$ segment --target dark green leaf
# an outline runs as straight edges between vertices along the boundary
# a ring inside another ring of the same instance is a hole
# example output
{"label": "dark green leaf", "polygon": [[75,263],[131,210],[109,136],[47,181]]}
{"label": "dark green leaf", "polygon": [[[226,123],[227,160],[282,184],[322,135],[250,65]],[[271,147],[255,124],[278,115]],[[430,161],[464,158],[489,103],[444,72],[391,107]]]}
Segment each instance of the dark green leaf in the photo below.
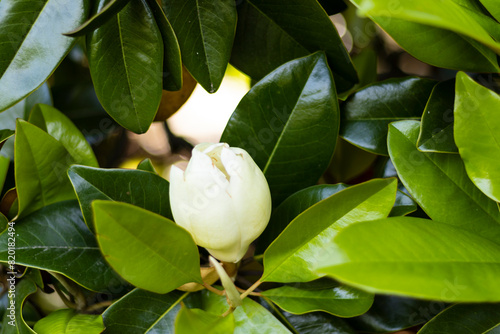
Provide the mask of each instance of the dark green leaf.
{"label": "dark green leaf", "polygon": [[242,99],[225,128],[221,141],[247,150],[264,173],[270,186],[274,207],[296,191],[315,184],[328,166],[334,151],[339,125],[339,113],[334,83],[323,53],[316,53],[307,57],[292,61],[280,67],[253,86],[249,93]]}
{"label": "dark green leaf", "polygon": [[364,314],[358,317],[347,319],[350,325],[359,332],[382,333],[398,331],[424,323],[428,321],[447,306],[443,301],[427,301],[394,296],[376,295],[372,307]]}
{"label": "dark green leaf", "polygon": [[486,333],[491,329],[499,325],[500,325],[500,304],[474,304],[470,305],[454,305],[440,313],[423,327],[418,333],[421,334],[436,334],[443,333],[466,334]]}
{"label": "dark green leaf", "polygon": [[[130,1],[119,13],[105,24],[88,35],[87,42],[89,65],[96,93],[101,103],[110,116],[124,127],[137,133],[145,133],[155,117],[161,99],[162,91],[163,44],[162,37],[151,11],[144,0]],[[96,10],[101,10],[107,1],[100,0]]]}
{"label": "dark green leaf", "polygon": [[302,315],[296,315],[285,312],[283,314],[287,321],[295,330],[299,334],[316,334],[320,333],[343,334],[357,334],[344,320],[322,312],[315,312]]}
{"label": "dark green leaf", "polygon": [[100,315],[78,314],[73,309],[61,309],[51,313],[47,316],[37,322],[34,327],[37,334],[100,334],[104,329],[103,320]]}
{"label": "dark green leaf", "polygon": [[207,92],[214,93],[218,89],[223,79],[230,56],[236,27],[237,15],[234,0],[220,0],[216,1],[206,0],[172,0],[163,2],[163,8],[178,38],[184,64],[191,74]]}
{"label": "dark green leaf", "polygon": [[259,238],[256,252],[259,254],[263,253],[267,248],[289,224],[297,216],[311,206],[322,200],[327,198],[336,193],[348,187],[346,184],[337,184],[335,185],[318,185],[307,188],[297,192],[289,197],[274,210],[269,223],[265,230]]}
{"label": "dark green leaf", "polygon": [[86,223],[92,231],[94,227],[91,203],[95,200],[111,200],[133,204],[173,220],[170,207],[169,198],[169,182],[157,175],[147,171],[120,169],[101,169],[82,166],[73,166],[67,171],[77,195]]}
{"label": "dark green leaf", "polygon": [[331,246],[331,241],[338,232],[346,226],[360,221],[371,220],[387,217],[395,201],[397,181],[393,179],[377,179],[362,184],[350,187],[314,205],[294,219],[273,243],[269,247],[264,254],[264,271],[261,281],[290,282],[306,282],[324,276],[313,271],[315,267],[321,264],[324,259],[325,249]]}
{"label": "dark green leaf", "polygon": [[90,10],[90,1],[84,0],[67,1],[63,3],[58,0],[29,0],[25,1],[13,0],[1,0],[0,5],[0,50],[0,94],[2,98],[0,104],[0,111],[8,108],[24,98],[43,84],[62,60],[73,45],[74,39],[61,35],[67,31],[72,30],[85,20]]}
{"label": "dark green leaf", "polygon": [[[234,315],[235,325],[234,334],[260,333],[267,334],[289,334],[290,332],[284,325],[262,306],[249,298],[244,298],[241,306],[237,307],[233,313]],[[206,290],[200,292],[202,297],[201,302],[203,309],[213,314],[222,314],[229,309],[225,296],[220,296]]]}
{"label": "dark green leaf", "polygon": [[186,307],[182,307],[177,316],[175,324],[175,334],[182,334],[204,333],[209,334],[221,334],[234,333],[235,325],[235,321],[233,313],[230,314],[224,317],[212,314],[201,309],[190,309]]}
{"label": "dark green leaf", "polygon": [[200,274],[198,249],[190,234],[170,220],[138,207],[125,203],[98,200],[93,202],[92,206],[94,211],[95,229],[99,246],[105,258],[113,268],[117,272],[126,280],[139,288],[158,293],[165,293],[169,292],[185,283],[192,282],[202,283]]}
{"label": "dark green leaf", "polygon": [[[77,201],[67,201],[48,206],[34,213],[23,219],[18,220],[15,225],[16,235],[16,260],[18,264],[60,273],[91,290],[104,290],[111,286],[119,286],[122,282],[107,264],[101,254],[94,237],[85,225]],[[8,234],[4,232],[0,236],[0,262],[7,262],[8,258],[7,250]]]}
{"label": "dark green leaf", "polygon": [[336,246],[323,250],[324,261],[318,271],[348,284],[373,292],[452,302],[500,302],[500,291],[498,287],[497,278],[500,273],[500,245],[469,231],[451,225],[414,217],[393,217],[374,221],[353,224],[345,228],[332,240]]}
{"label": "dark green leaf", "polygon": [[262,295],[268,298],[286,311],[295,314],[302,314],[317,311],[321,311],[342,317],[353,317],[364,313],[369,309],[373,302],[373,295],[338,283],[337,286],[333,288],[321,290],[311,290],[286,286],[281,287],[264,291]]}
{"label": "dark green leaf", "polygon": [[316,0],[288,0],[285,6],[280,0],[245,0],[238,7],[238,24],[231,61],[237,68],[257,81],[279,66],[286,62],[320,50],[325,51],[328,59],[328,63],[333,73],[337,89],[341,92],[349,89],[358,81],[356,71],[334,25]]}
{"label": "dark green leaf", "polygon": [[0,215],[0,232],[3,232],[8,226],[8,222],[9,222],[8,218],[6,218],[1,212]]}
{"label": "dark green leaf", "polygon": [[456,79],[455,116],[455,139],[460,155],[464,162],[467,173],[472,182],[485,194],[494,201],[500,202],[500,96],[494,92],[476,83],[464,73],[459,72]]}
{"label": "dark green leaf", "polygon": [[183,74],[180,47],[176,35],[161,6],[157,0],[147,0],[149,6],[150,6],[163,39],[164,52],[163,69],[163,89],[171,91],[176,91],[181,89],[183,84]]}
{"label": "dark green leaf", "polygon": [[28,279],[22,279],[15,287],[15,293],[12,294],[12,298],[9,297],[9,307],[14,307],[15,310],[13,315],[9,309],[7,309],[4,315],[4,320],[1,333],[4,334],[36,334],[26,323],[23,317],[23,312],[22,312],[24,303],[27,297],[37,291],[37,287],[35,283]]}
{"label": "dark green leaf", "polygon": [[452,154],[426,153],[418,151],[416,147],[417,138],[419,133],[420,123],[415,121],[402,121],[390,125],[388,140],[389,152],[400,179],[413,198],[432,219],[445,223],[452,224],[471,231],[496,242],[500,242],[500,212],[496,203],[483,194],[470,180],[467,175],[462,161],[458,155]]}
{"label": "dark green leaf", "polygon": [[411,77],[385,80],[371,85],[359,91],[343,104],[341,112],[342,116],[340,134],[345,140],[370,152],[378,154],[387,155],[387,139],[388,125],[393,121],[405,119],[420,119],[428,98],[435,84],[433,80]]}
{"label": "dark green leaf", "polygon": [[366,172],[375,161],[377,159],[377,155],[366,151],[355,146],[339,137],[333,158],[328,169],[335,182],[348,182]]}
{"label": "dark green leaf", "polygon": [[0,193],[2,193],[2,191],[5,181],[9,167],[10,163],[10,159],[0,154]]}
{"label": "dark green leaf", "polygon": [[417,144],[419,150],[426,152],[435,152],[456,153],[458,152],[453,135],[453,126],[454,118],[453,111],[455,95],[455,80],[451,80],[439,83],[434,88],[428,101],[422,116],[421,128]]}
{"label": "dark green leaf", "polygon": [[176,290],[166,294],[157,294],[139,289],[135,289],[112,305],[103,313],[104,323],[106,327],[105,334],[133,334],[156,333],[173,334],[175,318],[180,308],[180,303],[188,294]]}
{"label": "dark green leaf", "polygon": [[413,212],[417,210],[417,205],[409,196],[402,192],[403,191],[398,190],[396,194],[396,200],[394,206],[389,215],[390,216],[403,216]]}
{"label": "dark green leaf", "polygon": [[94,15],[77,28],[71,31],[63,34],[72,37],[82,36],[87,34],[100,27],[122,10],[126,6],[130,0],[109,0],[106,5],[102,7],[100,11]]}
{"label": "dark green leaf", "polygon": [[352,89],[341,94],[339,94],[339,99],[344,100],[352,93],[376,81],[377,79],[377,54],[371,48],[367,48],[362,50],[359,54],[355,55],[352,59],[353,64],[358,73],[359,79],[359,83],[355,85]]}
{"label": "dark green leaf", "polygon": [[76,163],[82,164],[94,167],[98,166],[96,158],[89,144],[85,138],[75,125],[71,121],[71,120],[58,110],[50,106],[42,104],[38,104],[32,109],[29,119],[30,123],[40,128],[49,134],[62,144]]}
{"label": "dark green leaf", "polygon": [[[15,131],[8,129],[4,129],[6,130],[0,130],[0,149],[1,149],[5,141],[9,138],[14,135]],[[4,126],[3,124],[0,126]]]}
{"label": "dark green leaf", "polygon": [[39,128],[22,120],[18,120],[17,125],[15,141],[15,175],[17,192],[19,204],[19,209],[18,213],[20,217],[24,216],[41,208],[50,204],[57,202],[75,198],[75,195],[66,172],[70,165],[75,163],[74,159],[60,142]]}
{"label": "dark green leaf", "polygon": [[146,158],[139,163],[137,167],[138,170],[142,170],[151,172],[155,174],[158,174],[155,169],[150,159],[148,158]]}
{"label": "dark green leaf", "polygon": [[482,4],[497,21],[500,21],[500,8],[497,3],[496,0],[480,0],[480,1]]}

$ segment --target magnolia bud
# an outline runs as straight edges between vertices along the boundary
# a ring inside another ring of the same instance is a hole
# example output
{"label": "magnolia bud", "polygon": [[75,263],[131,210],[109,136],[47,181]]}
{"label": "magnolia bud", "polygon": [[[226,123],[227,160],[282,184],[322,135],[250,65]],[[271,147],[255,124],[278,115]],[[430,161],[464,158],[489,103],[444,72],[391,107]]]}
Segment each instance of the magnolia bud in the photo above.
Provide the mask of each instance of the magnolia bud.
{"label": "magnolia bud", "polygon": [[190,232],[195,242],[200,246],[204,247],[216,258],[225,262],[239,262],[252,242],[265,230],[271,214],[271,197],[268,184],[262,172],[247,152],[243,149],[231,147],[225,143],[211,144],[207,143],[197,145],[192,152],[192,157],[184,171],[173,165],[170,174],[170,199],[173,216],[177,224]]}

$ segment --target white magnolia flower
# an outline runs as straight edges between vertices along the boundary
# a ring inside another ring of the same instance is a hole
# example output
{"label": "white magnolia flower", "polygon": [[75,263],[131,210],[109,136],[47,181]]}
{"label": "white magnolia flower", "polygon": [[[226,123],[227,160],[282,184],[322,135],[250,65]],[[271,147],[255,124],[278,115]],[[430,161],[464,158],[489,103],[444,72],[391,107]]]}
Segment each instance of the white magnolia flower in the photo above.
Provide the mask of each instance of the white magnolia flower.
{"label": "white magnolia flower", "polygon": [[190,232],[193,238],[198,245],[206,248],[213,256],[222,261],[229,262],[238,262],[245,254],[251,242],[257,238],[265,229],[269,220],[272,208],[270,191],[265,176],[247,152],[243,149],[232,147],[224,143],[211,144],[206,143],[197,145],[193,150],[191,158],[185,171],[173,165],[170,174],[170,197],[172,212],[176,223]]}

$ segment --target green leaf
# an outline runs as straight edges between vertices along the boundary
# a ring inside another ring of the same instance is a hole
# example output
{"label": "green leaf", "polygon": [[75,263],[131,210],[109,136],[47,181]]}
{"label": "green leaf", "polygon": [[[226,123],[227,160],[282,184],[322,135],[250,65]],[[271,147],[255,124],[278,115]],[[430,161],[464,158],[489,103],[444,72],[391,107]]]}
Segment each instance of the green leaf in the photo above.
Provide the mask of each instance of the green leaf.
{"label": "green leaf", "polygon": [[176,316],[180,309],[180,302],[189,294],[175,290],[167,294],[157,294],[139,289],[135,289],[111,305],[103,314],[104,322],[106,329],[106,334],[121,334],[125,333],[130,334],[159,333],[174,333],[174,324]]}
{"label": "green leaf", "polygon": [[100,11],[93,16],[78,27],[70,32],[64,33],[64,35],[71,37],[83,36],[95,30],[103,25],[123,9],[127,5],[130,0],[109,0],[106,5],[103,6]]}
{"label": "green leaf", "polygon": [[496,202],[500,202],[500,96],[494,92],[476,83],[464,73],[459,72],[456,79],[455,118],[455,139],[460,155],[464,162],[467,173],[472,182],[485,194]]}
{"label": "green leaf", "polygon": [[352,95],[342,106],[341,114],[342,116],[340,134],[345,140],[370,152],[378,154],[387,155],[387,138],[388,126],[391,122],[404,119],[420,119],[427,100],[436,82],[431,80],[413,77],[390,79],[370,85]]}
{"label": "green leaf", "polygon": [[183,62],[190,73],[208,93],[214,93],[219,87],[223,79],[230,56],[236,27],[237,15],[234,0],[221,0],[217,1],[205,0],[172,0],[163,2],[163,8],[178,38]]}
{"label": "green leaf", "polygon": [[377,155],[366,151],[355,146],[339,137],[333,158],[328,170],[336,182],[348,182],[361,175],[368,170],[377,158]]}
{"label": "green leaf", "polygon": [[258,240],[257,248],[256,252],[261,255],[267,248],[289,224],[297,216],[311,206],[322,200],[327,198],[336,193],[348,187],[347,185],[340,183],[341,184],[329,185],[317,185],[306,188],[295,193],[289,197],[275,209],[265,230],[261,235]]}
{"label": "green leaf", "polygon": [[32,110],[29,118],[29,122],[45,131],[61,143],[73,158],[76,163],[82,164],[94,167],[99,166],[91,147],[77,127],[71,122],[71,120],[58,110],[50,106],[42,104],[37,104]]}
{"label": "green leaf", "polygon": [[285,286],[261,292],[263,296],[268,298],[286,311],[295,314],[302,314],[317,311],[321,311],[342,317],[351,317],[363,314],[369,309],[373,302],[373,295],[338,283],[334,288],[326,289],[311,289],[297,288],[290,286]]}
{"label": "green leaf", "polygon": [[360,316],[349,319],[349,323],[357,332],[368,333],[381,333],[394,332],[398,331],[428,322],[434,316],[448,305],[441,301],[428,301],[409,298],[386,295],[376,295],[372,307],[367,312]]}
{"label": "green leaf", "polygon": [[284,3],[278,0],[244,0],[238,7],[238,23],[231,61],[233,65],[254,79],[259,80],[276,68],[286,62],[320,50],[325,51],[337,88],[341,92],[348,90],[358,81],[356,71],[334,25],[318,2],[314,0],[291,0]]}
{"label": "green leaf", "polygon": [[163,89],[173,91],[181,90],[183,83],[183,74],[180,47],[176,35],[161,6],[156,0],[147,0],[147,2],[152,11],[163,39],[164,52],[163,65]]}
{"label": "green leaf", "polygon": [[458,153],[453,134],[454,124],[454,116],[453,112],[455,95],[455,80],[448,80],[450,81],[441,82],[436,85],[433,90],[423,113],[420,132],[417,143],[418,149],[425,152]]}
{"label": "green leaf", "polygon": [[0,214],[0,232],[3,232],[6,228],[7,230],[9,220],[1,213]]}
{"label": "green leaf", "polygon": [[[499,71],[495,55],[487,48],[500,53],[500,44],[492,36],[498,37],[498,24],[478,11],[468,7],[473,7],[472,2],[467,0],[460,3],[453,0],[447,0],[439,2],[426,1],[426,6],[419,6],[412,2],[406,2],[388,10],[386,2],[379,0],[354,1],[360,8],[360,13],[368,15],[401,44],[405,48],[412,51],[413,55],[422,60],[436,66],[474,71]],[[446,50],[445,54],[434,52],[438,49],[442,50],[444,45],[450,46],[450,50]],[[412,38],[405,42],[402,37],[411,34]],[[433,48],[421,48],[421,45],[433,45]],[[424,50],[415,52],[417,46]],[[477,64],[473,64],[474,58]]]}
{"label": "green leaf", "polygon": [[[289,334],[290,332],[286,327],[267,310],[265,308],[249,298],[242,299],[242,305],[236,308],[233,313],[235,322],[234,334],[260,333],[267,334]],[[224,296],[220,296],[206,290],[202,290],[200,293],[202,297],[201,302],[204,310],[213,314],[223,314],[229,307]]]}
{"label": "green leaf", "polygon": [[500,8],[497,3],[496,0],[480,0],[480,1],[482,4],[497,21],[500,21]]}
{"label": "green leaf", "polygon": [[468,334],[485,333],[496,326],[500,325],[500,304],[473,304],[471,305],[454,305],[445,310],[430,321],[417,333],[422,334],[430,334],[447,333]]}
{"label": "green leaf", "polygon": [[18,120],[17,125],[15,141],[15,161],[14,159],[16,185],[19,204],[19,209],[18,213],[20,217],[24,216],[41,208],[50,204],[65,200],[74,199],[75,195],[66,172],[70,165],[75,163],[74,159],[60,142],[39,128],[22,120]]}
{"label": "green leaf", "polygon": [[91,205],[92,201],[97,200],[111,200],[128,203],[135,205],[173,220],[170,207],[169,196],[169,182],[157,175],[147,171],[120,169],[101,169],[82,166],[73,166],[67,171],[77,195],[86,222],[90,229],[94,230],[93,215]]}
{"label": "green leaf", "polygon": [[403,191],[398,190],[396,194],[396,200],[394,206],[391,211],[389,215],[390,216],[403,216],[413,212],[417,210],[417,205],[409,196],[402,192]]}
{"label": "green leaf", "polygon": [[286,63],[257,83],[241,101],[229,121],[220,140],[248,151],[267,178],[271,191],[274,206],[276,206],[292,193],[309,186],[316,184],[328,165],[334,152],[339,123],[339,112],[334,83],[323,53],[315,54]]}
{"label": "green leaf", "polygon": [[0,6],[0,42],[2,46],[0,50],[0,94],[2,98],[0,104],[0,111],[4,110],[20,101],[43,84],[66,55],[71,48],[75,40],[61,34],[74,28],[84,21],[89,12],[90,1],[80,0],[62,3],[57,0],[29,0],[25,1],[11,0],[2,0]]}
{"label": "green leaf", "polygon": [[333,333],[338,334],[357,334],[344,320],[322,312],[316,312],[300,315],[296,315],[284,312],[283,315],[288,323],[292,326],[296,333],[301,334]]}
{"label": "green leaf", "polygon": [[[67,201],[48,206],[36,212],[25,218],[16,221],[15,225],[16,235],[16,264],[60,273],[91,290],[102,291],[111,286],[117,286],[123,283],[106,263],[99,250],[95,238],[85,225],[77,201]],[[0,262],[8,262],[7,244],[9,235],[5,232],[0,235]]]}
{"label": "green leaf", "polygon": [[102,253],[111,266],[126,280],[139,288],[158,293],[165,293],[169,292],[185,283],[192,282],[203,283],[200,274],[198,249],[190,234],[170,220],[138,207],[125,203],[98,200],[93,202],[96,235]]}
{"label": "green leaf", "polygon": [[[161,34],[150,10],[143,0],[129,2],[117,15],[102,26],[87,36],[87,46],[90,70],[95,89],[100,102],[111,117],[124,127],[136,133],[145,133],[155,117],[161,99],[162,91],[163,44]],[[107,1],[99,0],[97,7],[98,12],[102,9]]]}
{"label": "green leaf", "polygon": [[294,219],[273,243],[269,247],[264,254],[264,271],[261,281],[288,282],[306,282],[324,276],[312,271],[322,261],[325,248],[329,247],[333,238],[340,230],[353,223],[360,221],[373,220],[385,217],[389,214],[395,201],[397,183],[396,179],[375,179],[362,184],[350,187],[314,205]]}
{"label": "green leaf", "polygon": [[146,158],[139,163],[137,167],[138,170],[148,171],[154,173],[154,174],[158,174],[155,169],[153,165],[151,160],[148,158]]}
{"label": "green leaf", "polygon": [[8,299],[9,303],[8,307],[14,307],[14,315],[7,309],[4,315],[4,321],[2,326],[2,334],[36,334],[26,323],[23,317],[23,308],[26,298],[37,291],[37,286],[31,279],[24,279],[15,285],[15,292]]}
{"label": "green leaf", "polygon": [[374,50],[369,48],[365,48],[359,53],[352,58],[353,64],[358,73],[359,78],[359,82],[354,87],[347,91],[339,95],[339,99],[344,100],[351,94],[356,91],[370,84],[374,83],[377,79],[377,55]]}
{"label": "green leaf", "polygon": [[103,320],[100,315],[78,314],[73,309],[61,309],[51,313],[37,322],[34,327],[37,334],[100,334],[104,329]]}
{"label": "green leaf", "polygon": [[457,226],[471,231],[496,242],[500,242],[500,213],[496,203],[483,194],[470,180],[467,175],[462,161],[458,155],[452,154],[426,153],[418,151],[416,147],[417,138],[419,133],[419,122],[413,121],[404,121],[391,124],[389,128],[388,144],[390,156],[398,173],[400,179],[413,198],[432,219]]}
{"label": "green leaf", "polygon": [[2,191],[6,178],[10,163],[10,159],[2,155],[0,155],[0,193],[2,193]]}
{"label": "green leaf", "polygon": [[221,334],[234,333],[235,325],[234,315],[232,313],[224,317],[212,314],[200,309],[190,309],[186,307],[182,307],[177,316],[175,324],[175,334],[207,333],[205,334]]}
{"label": "green leaf", "polygon": [[353,224],[342,230],[333,241],[336,246],[323,250],[324,263],[317,270],[345,283],[372,292],[409,296],[418,298],[454,302],[494,302],[500,300],[497,278],[500,273],[500,245],[469,231],[451,225],[428,220],[410,217],[394,217],[373,221]]}
{"label": "green leaf", "polygon": [[[0,149],[1,149],[5,141],[9,138],[14,135],[15,131],[8,129],[4,129],[6,130],[0,130]],[[2,125],[3,127],[3,124]]]}

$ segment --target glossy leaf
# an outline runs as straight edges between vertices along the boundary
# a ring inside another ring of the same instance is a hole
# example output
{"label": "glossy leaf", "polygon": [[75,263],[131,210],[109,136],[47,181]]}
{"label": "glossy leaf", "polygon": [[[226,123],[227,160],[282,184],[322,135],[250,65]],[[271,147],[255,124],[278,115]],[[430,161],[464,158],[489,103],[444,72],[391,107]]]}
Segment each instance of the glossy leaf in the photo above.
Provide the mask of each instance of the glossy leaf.
{"label": "glossy leaf", "polygon": [[340,134],[345,140],[370,152],[378,154],[387,155],[387,136],[388,126],[391,122],[404,119],[420,119],[427,100],[435,84],[433,80],[411,77],[404,78],[390,79],[370,85],[352,95],[342,106],[341,113],[342,117]]}
{"label": "glossy leaf", "polygon": [[[450,0],[438,3],[433,2],[421,8],[416,8],[413,3],[407,3],[387,11],[386,3],[379,0],[373,0],[365,1],[353,0],[354,3],[361,7],[362,13],[368,15],[397,41],[404,49],[417,58],[434,66],[480,72],[495,72],[499,71],[498,63],[494,52],[485,45],[488,45],[494,49],[498,48],[498,44],[490,35],[495,35],[496,24],[489,18],[476,11],[466,8],[465,4],[470,4],[468,0],[462,1],[462,7],[458,2]],[[482,26],[482,23],[490,26],[487,32]],[[422,48],[421,45],[433,45],[433,48]],[[436,49],[442,51],[437,54]],[[411,35],[411,39],[406,38]]]}
{"label": "glossy leaf", "polygon": [[37,334],[100,334],[104,329],[103,321],[101,315],[77,314],[73,309],[61,309],[51,313],[37,322],[34,327]]}
{"label": "glossy leaf", "polygon": [[341,184],[329,185],[320,185],[312,186],[297,192],[289,197],[275,209],[265,230],[261,235],[258,240],[257,248],[256,252],[260,254],[264,252],[267,248],[289,224],[293,219],[313,205],[348,187],[347,185],[340,183]]}
{"label": "glossy leaf", "polygon": [[322,312],[316,312],[300,315],[296,315],[285,312],[283,312],[286,321],[292,325],[294,330],[299,334],[333,333],[338,334],[357,334],[344,320]]}
{"label": "glossy leaf", "polygon": [[423,113],[420,132],[417,143],[418,149],[425,152],[433,152],[456,153],[458,152],[453,135],[454,123],[454,116],[453,111],[455,95],[455,80],[448,80],[450,81],[441,82],[436,85],[433,90]]}
{"label": "glossy leaf", "polygon": [[377,55],[373,49],[367,48],[362,50],[359,54],[353,56],[352,61],[354,66],[358,73],[359,79],[359,83],[355,84],[350,90],[343,93],[339,94],[339,99],[344,100],[351,94],[356,91],[370,84],[374,83],[377,79]]}
{"label": "glossy leaf", "polygon": [[340,92],[348,90],[358,81],[356,71],[334,25],[318,2],[313,0],[288,0],[285,7],[281,1],[275,0],[244,0],[238,7],[238,22],[231,62],[236,67],[254,79],[259,80],[279,66],[286,62],[320,50],[325,51],[337,88]]}
{"label": "glossy leaf", "polygon": [[[16,258],[17,264],[60,273],[89,289],[99,291],[104,290],[110,286],[118,286],[122,282],[106,263],[100,252],[94,237],[85,225],[77,201],[66,201],[48,206],[36,212],[25,218],[17,220],[15,225],[16,233]],[[8,236],[5,232],[0,235],[0,262],[7,262],[7,252]]]}
{"label": "glossy leaf", "polygon": [[165,293],[169,292],[185,283],[192,282],[202,283],[199,266],[199,256],[197,247],[189,233],[170,220],[138,207],[125,203],[106,201],[94,201],[92,205],[94,213],[95,229],[99,246],[105,258],[113,268],[117,272],[126,280],[139,288],[158,293]]}
{"label": "glossy leaf", "polygon": [[212,334],[221,334],[234,333],[235,324],[234,317],[232,313],[224,317],[212,314],[201,309],[190,309],[186,307],[182,307],[177,316],[175,324],[175,334],[182,334],[203,333]]}
{"label": "glossy leaf", "polygon": [[45,206],[58,202],[75,198],[75,195],[66,172],[70,165],[75,163],[73,158],[61,143],[38,127],[18,119],[15,140],[15,170],[16,186],[19,204],[19,209],[18,213],[20,217],[24,216]]}
{"label": "glossy leaf", "polygon": [[[14,131],[9,129],[4,129],[6,130],[0,130],[0,150],[3,145],[4,142],[9,138],[14,135]],[[3,126],[3,125],[4,124],[0,125]]]}
{"label": "glossy leaf", "polygon": [[416,147],[417,138],[419,133],[419,122],[413,121],[405,121],[390,124],[388,143],[390,156],[398,173],[400,179],[413,198],[432,219],[461,227],[496,242],[500,242],[500,213],[496,203],[484,195],[470,180],[467,175],[462,161],[458,155],[451,154],[429,153],[419,152]]}
{"label": "glossy leaf", "polygon": [[317,311],[321,311],[342,317],[352,317],[362,314],[368,310],[373,302],[373,295],[350,287],[338,284],[335,288],[319,290],[314,289],[312,290],[300,288],[296,288],[292,286],[285,286],[268,290],[262,292],[262,295],[268,298],[286,311],[295,314],[302,314]]}
{"label": "glossy leaf", "polygon": [[236,27],[237,15],[234,0],[221,0],[217,1],[203,0],[172,0],[163,2],[163,8],[178,38],[182,56],[183,63],[192,75],[207,92],[214,93],[218,89],[223,79],[230,56]]}
{"label": "glossy leaf", "polygon": [[139,289],[135,289],[111,305],[103,314],[104,322],[106,329],[105,334],[121,334],[125,333],[132,334],[157,333],[174,333],[174,326],[175,318],[180,309],[180,303],[187,295],[187,293],[175,290],[167,294],[157,294]]}
{"label": "glossy leaf", "polygon": [[469,231],[451,225],[414,217],[394,217],[351,225],[341,231],[334,240],[336,246],[335,251],[326,251],[325,259],[318,271],[353,286],[372,292],[409,296],[419,298],[452,302],[489,302],[500,301],[500,292],[497,288],[497,278],[500,272],[500,245]]}
{"label": "glossy leaf", "polygon": [[[87,36],[87,46],[90,70],[96,93],[101,103],[110,116],[122,126],[136,133],[142,133],[146,132],[153,120],[160,102],[162,86],[163,46],[162,37],[151,11],[144,0],[130,2],[114,17],[105,24]],[[102,10],[107,0],[100,0],[96,6],[98,11]]]}
{"label": "glossy leaf", "polygon": [[183,70],[180,49],[179,43],[174,31],[163,10],[159,2],[162,1],[152,0],[146,0],[154,16],[163,39],[164,52],[163,67],[163,89],[168,90],[176,91],[181,89],[183,85]]}
{"label": "glossy leaf", "polygon": [[365,0],[361,3],[360,10],[361,13],[374,16],[384,16],[432,26],[452,31],[476,40],[487,46],[496,52],[500,52],[500,43],[495,40],[493,31],[485,29],[490,27],[498,29],[499,25],[490,18],[477,11],[473,10],[473,6],[466,6],[470,1],[464,1],[460,2],[452,0],[437,2],[426,1],[426,6],[420,6],[413,2],[407,2],[400,4],[400,6],[394,10],[388,11],[385,2],[381,0]]}
{"label": "glossy leaf", "polygon": [[460,155],[464,162],[468,176],[481,191],[496,202],[500,202],[500,96],[494,92],[476,83],[464,73],[460,72],[457,76],[455,106],[455,139]]}
{"label": "glossy leaf", "polygon": [[269,247],[264,254],[264,271],[261,281],[288,282],[307,282],[325,275],[313,272],[314,268],[322,263],[327,248],[331,250],[331,241],[338,232],[346,226],[360,221],[373,220],[385,217],[389,214],[395,201],[397,181],[393,179],[375,179],[362,184],[350,187],[316,204],[295,218],[273,243]]}
{"label": "glossy leaf", "polygon": [[50,106],[42,104],[38,104],[32,110],[29,118],[29,122],[45,131],[61,143],[73,158],[76,163],[82,164],[94,167],[98,166],[96,158],[89,144],[79,130],[71,121],[71,120],[58,110]]}
{"label": "glossy leaf", "polygon": [[[244,298],[241,305],[233,311],[235,323],[234,334],[246,334],[250,331],[261,334],[286,334],[291,332],[286,327],[267,310],[265,308],[249,298]],[[229,307],[224,296],[220,296],[206,290],[200,292],[202,297],[201,302],[204,310],[213,314],[223,314]]]}
{"label": "glossy leaf", "polygon": [[[13,305],[15,309],[15,314],[13,317],[9,317],[11,311],[6,312],[4,316],[4,321],[2,326],[2,334],[35,334],[35,332],[27,325],[23,316],[23,307],[28,296],[36,292],[37,288],[35,284],[32,280],[28,279],[24,279],[15,285],[15,292],[13,295],[14,299],[12,300],[15,304]],[[9,307],[12,306],[10,298],[9,301]]]}
{"label": "glossy leaf", "polygon": [[61,34],[76,27],[85,20],[89,12],[90,2],[86,0],[79,0],[61,3],[57,0],[30,0],[26,1],[10,0],[2,0],[0,6],[0,42],[2,46],[0,50],[0,94],[2,98],[0,104],[0,112],[20,101],[43,84],[69,51],[75,40]]}
{"label": "glossy leaf", "polygon": [[109,0],[102,8],[100,11],[87,20],[81,25],[75,29],[71,31],[64,34],[64,35],[72,37],[82,36],[87,34],[100,27],[116,15],[127,5],[130,0]]}
{"label": "glossy leaf", "polygon": [[241,101],[229,121],[222,136],[221,141],[247,150],[264,173],[270,186],[274,207],[296,191],[315,184],[326,169],[334,152],[339,123],[339,113],[334,83],[323,53],[315,54],[286,63],[257,83]]}
{"label": "glossy leaf", "polygon": [[372,307],[367,312],[360,316],[347,319],[350,326],[357,330],[357,332],[381,333],[394,332],[425,323],[445,308],[447,304],[441,301],[428,301],[409,298],[386,295],[376,295]]}
{"label": "glossy leaf", "polygon": [[396,194],[396,200],[394,206],[389,215],[390,216],[403,216],[413,212],[417,210],[417,205],[409,196],[402,192],[403,191],[398,190]]}
{"label": "glossy leaf", "polygon": [[491,329],[499,325],[500,325],[500,304],[475,304],[470,305],[454,305],[442,312],[425,325],[418,333],[421,334],[427,334],[450,333],[465,334],[486,333]]}
{"label": "glossy leaf", "polygon": [[146,158],[139,163],[137,167],[138,170],[142,170],[151,172],[155,174],[158,174],[155,169],[150,159],[148,158]]}
{"label": "glossy leaf", "polygon": [[172,220],[172,215],[169,202],[169,182],[157,175],[147,171],[120,169],[101,169],[82,166],[73,166],[67,171],[77,195],[86,222],[90,229],[94,230],[93,217],[91,203],[95,200],[111,200],[133,204],[145,209],[161,215]]}

